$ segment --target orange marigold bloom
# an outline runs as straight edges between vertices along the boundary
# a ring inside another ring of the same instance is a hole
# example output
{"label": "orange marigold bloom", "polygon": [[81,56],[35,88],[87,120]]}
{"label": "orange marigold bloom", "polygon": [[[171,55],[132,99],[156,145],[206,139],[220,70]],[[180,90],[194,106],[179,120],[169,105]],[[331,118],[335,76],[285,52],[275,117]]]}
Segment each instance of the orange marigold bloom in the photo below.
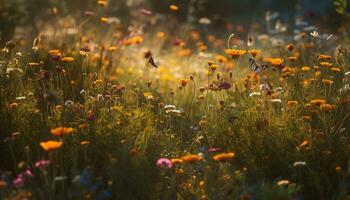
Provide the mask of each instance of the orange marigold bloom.
{"label": "orange marigold bloom", "polygon": [[115,47],[117,46],[110,46],[108,49],[109,52],[115,52],[117,48]]}
{"label": "orange marigold bloom", "polygon": [[226,53],[232,56],[232,58],[236,59],[237,58],[238,58],[243,55],[246,54],[246,50],[229,49],[226,49],[225,52]]}
{"label": "orange marigold bloom", "polygon": [[211,71],[213,71],[213,72],[220,66],[216,64],[214,64],[210,66]]}
{"label": "orange marigold bloom", "polygon": [[228,152],[226,153],[221,153],[214,156],[213,157],[214,160],[216,161],[225,162],[231,160],[235,155],[235,153],[233,152]]}
{"label": "orange marigold bloom", "polygon": [[40,142],[40,146],[46,151],[51,151],[59,149],[62,146],[63,142],[61,141],[54,141],[50,140],[45,142]]}
{"label": "orange marigold bloom", "polygon": [[321,71],[316,71],[315,74],[316,77],[321,76]]}
{"label": "orange marigold bloom", "polygon": [[290,106],[294,106],[298,104],[298,102],[294,100],[291,100],[287,102],[287,105]]}
{"label": "orange marigold bloom", "polygon": [[172,158],[171,161],[173,164],[182,164],[184,161],[182,159],[178,158]]}
{"label": "orange marigold bloom", "polygon": [[289,61],[292,62],[296,61],[297,59],[298,58],[294,56],[290,56],[292,57],[289,57]]}
{"label": "orange marigold bloom", "polygon": [[56,127],[58,128],[54,128],[50,130],[51,134],[55,136],[59,136],[68,135],[72,133],[73,133],[74,129],[70,127]]}
{"label": "orange marigold bloom", "polygon": [[61,61],[67,63],[75,61],[74,60],[74,58],[72,57],[63,57],[61,60]]}
{"label": "orange marigold bloom", "polygon": [[321,54],[320,56],[319,54],[319,59],[324,60],[330,60],[331,58],[331,56],[329,55]]}
{"label": "orange marigold bloom", "polygon": [[341,69],[336,67],[332,67],[331,70],[333,72],[340,72],[341,70]]}
{"label": "orange marigold bloom", "polygon": [[320,65],[326,67],[331,67],[334,65],[332,63],[326,62],[321,62]]}
{"label": "orange marigold bloom", "polygon": [[322,79],[322,82],[327,85],[329,85],[333,84],[333,80],[326,79]]}
{"label": "orange marigold bloom", "polygon": [[191,155],[188,155],[181,157],[181,161],[182,160],[187,163],[194,163],[202,160],[202,157],[198,155],[193,154],[189,154]]}
{"label": "orange marigold bloom", "polygon": [[171,5],[170,4],[169,9],[173,11],[178,11],[179,7],[175,5]]}
{"label": "orange marigold bloom", "polygon": [[301,68],[301,71],[305,73],[309,71],[310,71],[310,67],[306,66],[305,66]]}
{"label": "orange marigold bloom", "polygon": [[248,53],[252,55],[254,57],[255,57],[262,52],[260,51],[262,50],[252,49],[254,50],[249,50]]}
{"label": "orange marigold bloom", "polygon": [[269,58],[268,61],[269,62],[274,66],[280,66],[283,62],[284,60],[281,58]]}
{"label": "orange marigold bloom", "polygon": [[51,56],[56,56],[61,55],[60,51],[57,49],[52,49],[54,50],[50,50],[49,53]]}
{"label": "orange marigold bloom", "polygon": [[315,106],[319,106],[326,103],[326,101],[322,99],[314,99],[310,101],[310,104]]}
{"label": "orange marigold bloom", "polygon": [[101,17],[100,20],[102,23],[107,23],[108,21],[108,17]]}
{"label": "orange marigold bloom", "polygon": [[320,109],[323,111],[328,112],[334,109],[336,107],[334,106],[326,103],[321,105],[320,104]]}

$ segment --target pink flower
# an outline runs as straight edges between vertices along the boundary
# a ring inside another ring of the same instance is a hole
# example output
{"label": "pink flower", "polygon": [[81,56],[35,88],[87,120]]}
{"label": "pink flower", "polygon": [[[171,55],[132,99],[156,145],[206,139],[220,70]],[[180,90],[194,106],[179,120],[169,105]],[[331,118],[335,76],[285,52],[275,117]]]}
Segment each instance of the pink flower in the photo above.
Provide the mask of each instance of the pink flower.
{"label": "pink flower", "polygon": [[157,160],[156,165],[161,168],[172,168],[173,164],[171,160],[167,158],[161,158]]}
{"label": "pink flower", "polygon": [[48,160],[40,160],[36,162],[35,162],[34,166],[37,168],[43,168],[47,167],[50,163],[50,161]]}

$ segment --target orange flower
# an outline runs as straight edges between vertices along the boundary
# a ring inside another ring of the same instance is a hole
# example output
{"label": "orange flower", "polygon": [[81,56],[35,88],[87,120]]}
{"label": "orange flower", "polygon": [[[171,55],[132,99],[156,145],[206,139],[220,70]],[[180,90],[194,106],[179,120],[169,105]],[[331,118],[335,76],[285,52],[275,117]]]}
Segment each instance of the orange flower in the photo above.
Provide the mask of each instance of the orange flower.
{"label": "orange flower", "polygon": [[319,59],[322,60],[330,60],[331,58],[331,56],[329,55],[321,54],[320,56],[319,54]]}
{"label": "orange flower", "polygon": [[134,36],[134,37],[127,39],[123,41],[123,44],[127,46],[133,44],[139,44],[143,42],[144,40],[144,38],[140,36]]}
{"label": "orange flower", "polygon": [[305,73],[309,71],[310,71],[310,67],[306,66],[305,66],[301,68],[301,71]]}
{"label": "orange flower", "polygon": [[178,6],[174,5],[170,5],[169,8],[171,11],[178,11],[179,7],[178,9]]}
{"label": "orange flower", "polygon": [[287,104],[289,106],[294,106],[298,104],[298,102],[294,100],[290,100],[292,101],[288,101]]}
{"label": "orange flower", "polygon": [[40,146],[46,151],[51,151],[59,149],[62,146],[63,142],[61,141],[54,141],[50,140],[45,142],[40,142]]}
{"label": "orange flower", "polygon": [[245,54],[246,54],[246,50],[229,49],[226,49],[225,52],[226,53],[232,56],[233,59],[236,59]]}
{"label": "orange flower", "polygon": [[110,46],[108,49],[109,52],[115,52],[117,48],[115,47],[117,46]]}
{"label": "orange flower", "polygon": [[271,63],[273,66],[280,66],[283,62],[284,60],[281,58],[265,58],[264,60],[267,62]]}
{"label": "orange flower", "polygon": [[214,64],[210,66],[211,71],[213,71],[213,72],[220,66],[216,64]]}
{"label": "orange flower", "polygon": [[334,106],[326,103],[321,105],[320,106],[321,111],[328,112],[334,109],[336,107]]}
{"label": "orange flower", "polygon": [[190,163],[191,164],[202,160],[202,157],[198,155],[193,154],[189,154],[191,155],[188,155],[181,157],[181,161],[182,160],[187,163]]}
{"label": "orange flower", "polygon": [[50,130],[51,134],[55,136],[59,136],[68,135],[72,133],[73,133],[74,129],[70,127],[56,127],[58,128],[54,128]]}
{"label": "orange flower", "polygon": [[57,49],[52,49],[54,50],[50,50],[49,53],[51,56],[60,56],[61,54],[59,50]]}
{"label": "orange flower", "polygon": [[326,103],[326,101],[322,99],[314,99],[310,101],[310,104],[315,106],[319,106]]}
{"label": "orange flower", "polygon": [[336,67],[332,67],[331,70],[331,71],[336,73],[341,71],[341,69]]}
{"label": "orange flower", "polygon": [[165,33],[163,32],[157,32],[156,36],[159,38],[164,38],[165,37]]}
{"label": "orange flower", "polygon": [[331,67],[334,65],[332,63],[326,62],[321,62],[320,65],[326,67]]}
{"label": "orange flower", "polygon": [[108,18],[106,17],[101,17],[100,20],[102,23],[107,23],[108,22]]}
{"label": "orange flower", "polygon": [[292,44],[288,44],[286,47],[287,50],[289,51],[293,51],[294,49],[294,45]]}
{"label": "orange flower", "polygon": [[333,81],[328,79],[322,79],[322,82],[327,85],[329,85],[333,84]]}
{"label": "orange flower", "polygon": [[262,52],[260,51],[262,50],[252,49],[254,50],[249,50],[248,53],[252,55],[254,57],[255,57]]}
{"label": "orange flower", "polygon": [[308,140],[304,140],[298,147],[300,148],[304,147],[309,144],[309,141]]}
{"label": "orange flower", "polygon": [[315,74],[316,77],[321,76],[321,71],[316,71]]}
{"label": "orange flower", "polygon": [[90,144],[90,141],[83,141],[79,144],[84,145],[86,145]]}
{"label": "orange flower", "polygon": [[61,61],[67,63],[75,61],[74,60],[74,58],[72,57],[63,57],[61,60]]}
{"label": "orange flower", "polygon": [[224,56],[222,55],[219,55],[215,56],[215,59],[220,63],[225,63],[229,60]]}
{"label": "orange flower", "polygon": [[105,0],[99,0],[98,3],[99,6],[104,7],[107,5],[107,1]]}
{"label": "orange flower", "polygon": [[171,161],[173,164],[182,164],[184,161],[182,159],[178,158],[172,158]]}
{"label": "orange flower", "polygon": [[294,56],[290,56],[292,57],[289,57],[289,61],[292,62],[296,61],[297,59],[298,58]]}
{"label": "orange flower", "polygon": [[183,79],[181,80],[180,81],[180,85],[183,87],[185,87],[189,81],[188,79]]}
{"label": "orange flower", "polygon": [[221,153],[214,156],[213,157],[214,160],[216,161],[225,162],[231,160],[235,155],[235,153],[233,152],[228,152],[226,153]]}

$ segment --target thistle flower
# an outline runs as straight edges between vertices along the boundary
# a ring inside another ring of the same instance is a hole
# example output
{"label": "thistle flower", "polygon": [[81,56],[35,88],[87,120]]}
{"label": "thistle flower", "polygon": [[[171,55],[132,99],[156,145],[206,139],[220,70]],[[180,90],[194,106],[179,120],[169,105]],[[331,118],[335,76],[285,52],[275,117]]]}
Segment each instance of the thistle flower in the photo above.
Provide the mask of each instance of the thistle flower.
{"label": "thistle flower", "polygon": [[156,163],[157,166],[161,168],[172,168],[173,166],[173,164],[171,160],[167,158],[159,158]]}

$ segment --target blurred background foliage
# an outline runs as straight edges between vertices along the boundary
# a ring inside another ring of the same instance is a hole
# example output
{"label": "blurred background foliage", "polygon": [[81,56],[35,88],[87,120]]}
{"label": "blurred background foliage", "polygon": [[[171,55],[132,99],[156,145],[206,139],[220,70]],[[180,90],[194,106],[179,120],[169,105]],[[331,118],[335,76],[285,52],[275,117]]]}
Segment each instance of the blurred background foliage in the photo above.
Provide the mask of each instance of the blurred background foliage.
{"label": "blurred background foliage", "polygon": [[[129,19],[133,12],[143,8],[148,9],[160,14],[169,12],[168,8],[170,4],[175,4],[179,6],[180,10],[176,17],[182,22],[196,23],[200,17],[209,17],[213,22],[214,29],[223,29],[226,22],[238,24],[247,24],[251,22],[262,22],[265,11],[278,11],[281,15],[281,19],[287,22],[291,22],[296,14],[305,16],[310,21],[318,25],[322,22],[322,26],[332,29],[337,29],[342,22],[341,17],[336,11],[334,4],[337,0],[239,0],[159,0],[109,0],[109,14],[120,18]],[[10,39],[12,36],[16,27],[20,25],[32,28],[33,32],[37,32],[37,24],[40,20],[49,18],[53,8],[57,8],[60,15],[83,16],[84,12],[96,8],[96,0],[0,0],[0,22],[1,44]],[[349,0],[341,0],[343,3]]]}

